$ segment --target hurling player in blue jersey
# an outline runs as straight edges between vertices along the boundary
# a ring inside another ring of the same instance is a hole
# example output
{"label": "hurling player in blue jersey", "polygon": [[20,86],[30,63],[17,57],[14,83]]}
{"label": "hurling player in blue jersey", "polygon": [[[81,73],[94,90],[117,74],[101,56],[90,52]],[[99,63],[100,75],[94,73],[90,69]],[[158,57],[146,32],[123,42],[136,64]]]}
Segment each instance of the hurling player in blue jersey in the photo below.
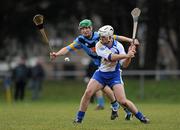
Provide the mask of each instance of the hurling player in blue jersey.
{"label": "hurling player in blue jersey", "polygon": [[[57,56],[61,56],[65,55],[69,52],[74,50],[83,49],[92,59],[97,66],[101,65],[100,64],[100,59],[102,59],[98,56],[97,55],[95,51],[95,46],[96,44],[99,40],[99,36],[98,32],[93,32],[92,29],[92,24],[91,20],[85,19],[79,23],[79,29],[81,34],[69,45],[61,49],[57,52],[54,52],[50,53],[51,58],[53,59],[57,57]],[[108,88],[110,87],[104,87],[103,91],[106,93],[108,97],[111,101],[112,112],[111,117],[112,120],[116,118],[118,116],[117,114],[117,110],[119,107],[119,105],[114,96],[114,94],[111,89]],[[130,43],[133,40],[130,38],[126,38],[128,37],[114,35],[113,38],[119,41],[126,42]],[[125,119],[128,120],[130,119],[131,115],[131,114],[126,108],[125,110],[127,113]],[[136,39],[134,43],[138,45],[139,43]]]}
{"label": "hurling player in blue jersey", "polygon": [[[136,51],[136,46],[132,44],[131,45],[128,50],[128,51],[127,55],[122,44],[117,41],[113,38],[114,30],[110,25],[107,25],[102,27],[99,30],[100,40],[96,45],[96,49],[97,55],[101,57],[101,62],[99,67],[94,74],[90,82],[94,81],[94,82],[93,86],[88,86],[81,101],[81,104],[86,104],[87,100],[89,99],[85,97],[87,96],[89,91],[93,91],[103,88],[104,86],[108,86],[112,88],[113,91],[118,102],[123,106],[128,108],[133,114],[138,119],[143,123],[149,123],[149,119],[144,116],[136,107],[133,102],[127,99],[125,94],[124,85],[120,71],[121,67],[128,67],[131,61],[131,57],[132,59],[135,55]],[[80,106],[80,110],[82,109],[87,110]]]}

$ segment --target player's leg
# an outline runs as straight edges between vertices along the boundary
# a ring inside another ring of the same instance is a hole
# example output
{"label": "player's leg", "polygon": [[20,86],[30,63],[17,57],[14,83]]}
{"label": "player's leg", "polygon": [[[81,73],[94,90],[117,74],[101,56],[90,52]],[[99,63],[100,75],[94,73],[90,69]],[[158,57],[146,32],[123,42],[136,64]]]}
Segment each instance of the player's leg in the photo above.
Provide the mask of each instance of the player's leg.
{"label": "player's leg", "polygon": [[106,94],[106,95],[111,102],[114,102],[116,99],[114,95],[114,93],[110,87],[106,86],[101,90]]}
{"label": "player's leg", "polygon": [[[117,116],[118,118],[118,114],[117,111],[119,107],[120,109],[120,105],[117,105],[116,100],[114,93],[110,87],[106,86],[103,90],[103,92],[105,92],[107,96],[110,100],[112,105],[111,106],[112,109],[111,118],[113,121]],[[126,112],[125,119],[126,120],[130,120],[132,115],[132,114],[127,108],[123,107],[124,111]]]}
{"label": "player's leg", "polygon": [[[104,108],[104,99],[103,94],[101,90],[98,91],[91,97],[90,102],[93,103],[94,103],[96,99],[97,103],[96,101],[97,104],[97,107],[94,109],[99,110],[103,110]],[[85,83],[89,84],[88,83],[90,79],[88,78],[90,77],[85,77],[84,79]]]}
{"label": "player's leg", "polygon": [[122,84],[117,84],[113,86],[114,93],[116,98],[120,103],[122,105],[129,109],[135,116],[135,117],[141,121],[141,122],[145,123],[149,123],[149,119],[148,119],[139,111],[138,110],[136,107],[130,100],[126,99],[126,97],[124,87]]}
{"label": "player's leg", "polygon": [[103,94],[101,90],[97,91],[96,93],[97,105],[96,110],[103,110],[104,108],[104,99]]}
{"label": "player's leg", "polygon": [[118,117],[118,110],[120,106],[116,99],[114,94],[111,88],[107,86],[106,85],[103,89],[103,91],[107,96],[108,98],[111,102],[111,110],[112,108],[111,116],[111,120],[113,120]]}
{"label": "player's leg", "polygon": [[131,120],[131,119],[133,115],[132,114],[128,109],[129,108],[123,107],[124,111],[126,112],[125,119],[126,120],[128,121]]}
{"label": "player's leg", "polygon": [[82,96],[80,104],[79,110],[78,112],[75,120],[74,123],[81,123],[84,117],[86,111],[88,107],[90,100],[91,97],[94,93],[103,88],[103,87],[99,82],[94,79],[91,79],[88,84],[83,96]]}

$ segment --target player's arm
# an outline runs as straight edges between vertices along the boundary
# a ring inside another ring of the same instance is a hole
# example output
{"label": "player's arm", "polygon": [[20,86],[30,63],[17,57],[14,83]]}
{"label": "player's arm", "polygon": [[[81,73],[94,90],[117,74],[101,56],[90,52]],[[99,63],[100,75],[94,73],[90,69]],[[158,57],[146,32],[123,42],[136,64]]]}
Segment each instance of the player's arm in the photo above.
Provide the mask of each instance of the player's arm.
{"label": "player's arm", "polygon": [[54,59],[58,56],[63,56],[70,52],[71,51],[75,51],[73,50],[79,49],[79,44],[75,42],[74,42],[69,45],[65,47],[64,47],[57,52],[51,52],[50,55],[51,59]]}
{"label": "player's arm", "polygon": [[122,63],[122,66],[123,68],[127,68],[131,62],[131,58],[129,58],[125,59]]}
{"label": "player's arm", "polygon": [[126,53],[123,46],[121,45],[123,44],[118,44],[117,49],[119,50],[120,54],[109,54],[108,59],[108,60],[113,61],[123,61],[130,58],[130,59],[133,58],[135,53],[133,52],[136,51],[132,49],[135,49],[131,47],[134,46],[135,48],[135,45],[131,45],[128,50],[128,51],[127,55]]}
{"label": "player's arm", "polygon": [[66,47],[64,47],[57,52],[52,52],[57,56],[61,56],[65,55],[70,51],[67,49],[67,45]]}
{"label": "player's arm", "polygon": [[108,48],[104,46],[99,42],[96,44],[96,51],[97,55],[110,61],[118,61],[123,59],[130,58],[134,57],[134,52],[133,54],[130,50],[128,54],[125,53],[121,54],[112,54],[112,53]]}
{"label": "player's arm", "polygon": [[[125,68],[127,68],[131,62],[131,58],[133,57],[128,57],[130,58],[126,58],[126,59],[122,61],[122,66]],[[136,46],[135,45],[131,45],[128,50],[128,53],[134,53],[135,55],[136,51]]]}
{"label": "player's arm", "polygon": [[128,59],[134,57],[134,54],[130,52],[131,53],[125,54],[110,54],[108,58],[110,61],[118,61],[124,59]]}
{"label": "player's arm", "polygon": [[[134,41],[132,40],[134,39],[123,36],[114,35],[114,39],[118,41],[123,42],[132,43]],[[135,45],[139,45],[139,42],[136,38],[134,42]]]}
{"label": "player's arm", "polygon": [[51,59],[54,59],[58,56],[62,56],[66,55],[69,51],[67,48],[67,47],[68,46],[64,47],[57,52],[50,52],[50,55]]}

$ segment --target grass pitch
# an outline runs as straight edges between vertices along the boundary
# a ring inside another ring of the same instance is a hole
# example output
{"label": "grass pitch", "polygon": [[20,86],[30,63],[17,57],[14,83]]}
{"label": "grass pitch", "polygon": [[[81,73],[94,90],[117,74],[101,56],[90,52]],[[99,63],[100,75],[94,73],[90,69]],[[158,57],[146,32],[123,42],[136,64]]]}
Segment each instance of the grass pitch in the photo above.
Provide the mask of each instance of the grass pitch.
{"label": "grass pitch", "polygon": [[31,94],[29,89],[27,89],[25,101],[21,102],[14,102],[10,104],[5,103],[3,93],[0,93],[0,130],[180,130],[180,102],[180,94],[179,96],[180,88],[179,86],[180,82],[179,80],[168,80],[157,82],[149,80],[145,81],[145,92],[144,99],[139,99],[139,82],[136,80],[131,80],[125,81],[127,97],[129,97],[146,116],[150,119],[151,123],[149,124],[143,124],[138,121],[135,117],[130,121],[125,121],[124,118],[125,113],[120,108],[119,114],[119,118],[113,121],[110,120],[110,105],[107,99],[106,102],[105,110],[97,111],[94,110],[96,104],[90,104],[83,123],[74,125],[72,122],[75,117],[77,111],[79,106],[80,99],[85,89],[86,84],[81,81],[68,81],[49,81],[45,82],[41,99],[35,102],[31,101]]}
{"label": "grass pitch", "polygon": [[94,110],[96,104],[91,104],[87,112],[83,124],[74,124],[72,123],[79,104],[74,102],[61,102],[57,103],[47,102],[27,102],[25,103],[18,103],[9,105],[5,105],[1,106],[0,119],[0,130],[121,130],[119,129],[126,130],[176,130],[180,129],[180,110],[179,112],[180,105],[176,104],[155,104],[139,103],[137,104],[140,110],[141,110],[150,118],[151,122],[150,124],[143,124],[138,121],[135,117],[130,121],[125,121],[124,118],[125,114],[121,108],[119,112],[119,116],[115,121],[110,120],[110,110],[108,105],[106,105],[106,109],[98,111]]}

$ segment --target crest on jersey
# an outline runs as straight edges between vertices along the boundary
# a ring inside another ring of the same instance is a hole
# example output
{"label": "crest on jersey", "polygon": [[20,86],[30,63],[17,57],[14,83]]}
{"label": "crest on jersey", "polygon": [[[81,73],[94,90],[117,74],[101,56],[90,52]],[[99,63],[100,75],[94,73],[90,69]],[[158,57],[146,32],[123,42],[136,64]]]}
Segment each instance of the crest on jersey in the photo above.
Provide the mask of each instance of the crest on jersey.
{"label": "crest on jersey", "polygon": [[111,48],[111,51],[115,54],[119,54],[119,52],[117,48]]}
{"label": "crest on jersey", "polygon": [[84,44],[87,46],[89,46],[89,44],[87,43]]}
{"label": "crest on jersey", "polygon": [[105,47],[101,47],[100,50],[103,51],[105,50]]}

